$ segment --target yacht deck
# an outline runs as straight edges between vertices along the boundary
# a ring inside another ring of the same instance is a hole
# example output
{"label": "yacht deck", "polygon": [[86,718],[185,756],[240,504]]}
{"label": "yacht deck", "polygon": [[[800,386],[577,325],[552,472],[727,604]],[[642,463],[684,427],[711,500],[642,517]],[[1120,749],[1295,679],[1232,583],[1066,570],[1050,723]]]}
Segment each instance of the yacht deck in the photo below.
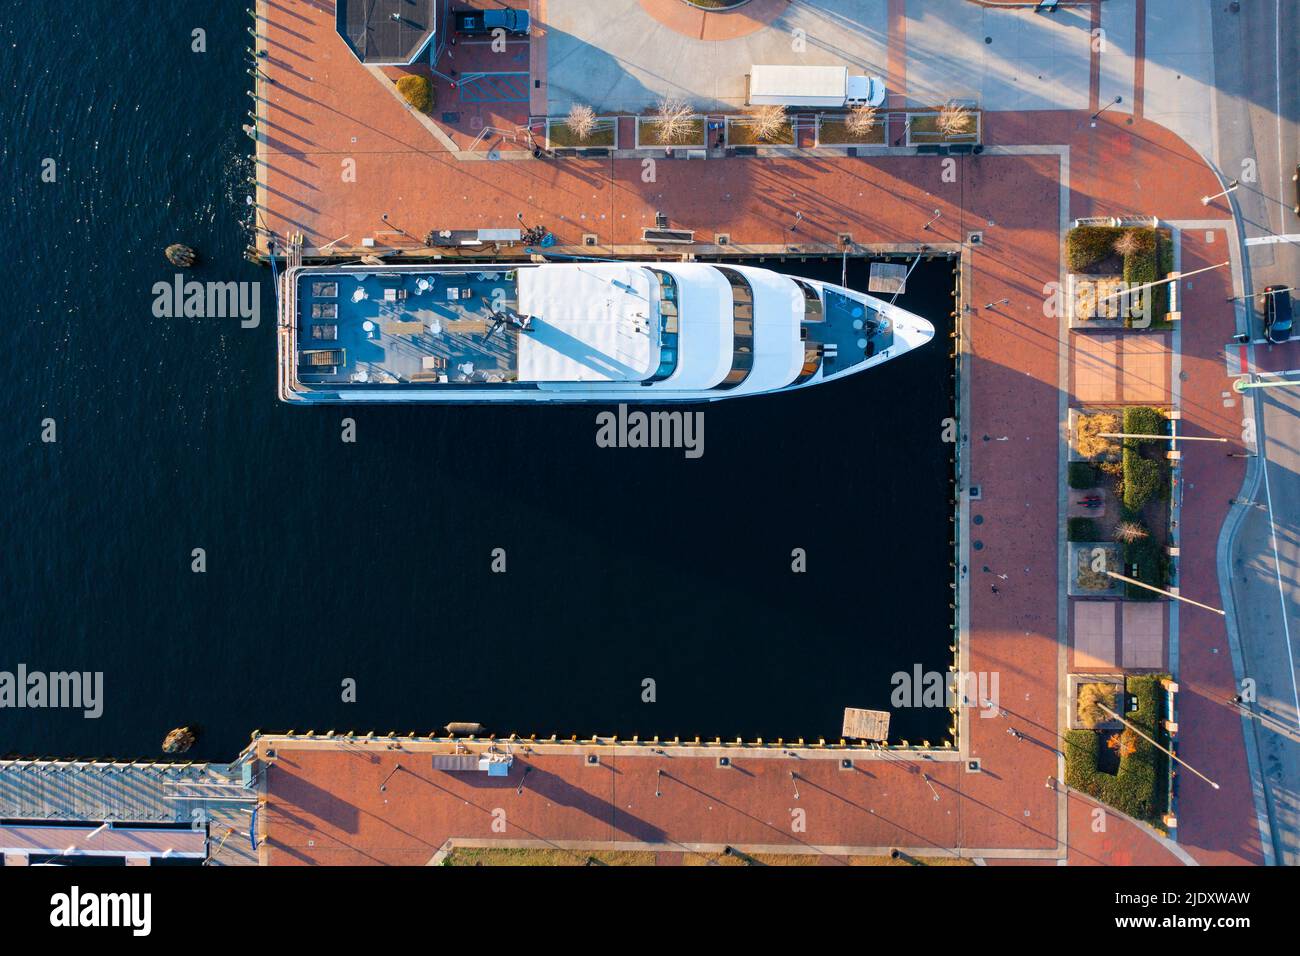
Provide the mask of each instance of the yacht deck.
{"label": "yacht deck", "polygon": [[514,308],[517,303],[516,272],[511,268],[453,271],[392,271],[391,267],[377,266],[372,272],[305,270],[297,275],[296,303],[298,379],[302,385],[334,388],[341,384],[494,383],[515,381],[518,368],[518,331],[506,324],[489,333],[494,324],[493,305]]}

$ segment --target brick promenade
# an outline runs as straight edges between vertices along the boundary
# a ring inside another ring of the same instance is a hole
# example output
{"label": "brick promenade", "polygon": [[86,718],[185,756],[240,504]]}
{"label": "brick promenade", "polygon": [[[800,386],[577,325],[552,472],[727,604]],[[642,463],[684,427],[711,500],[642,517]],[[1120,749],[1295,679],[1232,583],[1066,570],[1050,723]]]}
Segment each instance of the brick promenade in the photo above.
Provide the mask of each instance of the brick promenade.
{"label": "brick promenade", "polygon": [[[1057,319],[1044,317],[1045,285],[1062,280],[1061,221],[1084,216],[1154,214],[1166,221],[1221,219],[1220,248],[1207,252],[1185,235],[1184,271],[1224,250],[1231,222],[1223,205],[1201,206],[1199,196],[1219,190],[1213,174],[1181,140],[1149,122],[1106,113],[1093,129],[1086,114],[1058,110],[984,115],[985,155],[956,158],[956,180],[945,182],[941,158],[896,154],[858,158],[818,153],[697,162],[658,160],[654,182],[643,182],[641,159],[458,159],[334,38],[332,4],[279,0],[261,5],[270,57],[262,177],[262,225],[280,235],[301,230],[309,247],[357,248],[363,235],[400,250],[418,245],[382,223],[381,214],[415,237],[435,228],[513,227],[517,211],[576,247],[582,233],[597,232],[601,247],[633,248],[658,211],[704,238],[728,232],[734,245],[772,253],[795,242],[801,251],[834,250],[843,231],[863,246],[959,244],[978,229],[984,243],[967,249],[971,397],[965,420],[970,481],[983,489],[969,513],[982,519],[962,532],[984,546],[968,560],[969,671],[1000,671],[1002,717],[970,716],[962,750],[982,763],[982,773],[968,773],[958,761],[858,760],[853,770],[840,770],[838,759],[784,758],[735,752],[735,767],[719,769],[713,756],[603,754],[592,768],[576,753],[519,754],[509,780],[434,772],[426,754],[417,758],[373,744],[330,752],[282,743],[267,776],[264,861],[423,863],[449,838],[491,838],[492,810],[506,810],[506,839],[588,843],[797,847],[832,858],[865,848],[1079,863],[1175,862],[1179,859],[1147,832],[1109,813],[1106,833],[1092,832],[1090,802],[1047,785],[1061,773],[1057,753],[1065,623],[1058,612],[1058,473],[1062,452],[1063,345]],[[1240,727],[1223,718],[1232,675],[1220,619],[1182,613],[1182,752],[1224,786],[1218,794],[1182,779],[1180,841],[1201,862],[1260,862]],[[1184,418],[1197,430],[1237,435],[1241,408],[1224,409],[1222,347],[1232,333],[1226,270],[1188,289],[1182,345]],[[1187,453],[1184,552],[1194,540],[1209,557],[1183,560],[1183,593],[1218,605],[1212,546],[1241,472],[1194,451]],[[982,566],[1009,576],[995,595]],[[793,831],[791,809],[806,810],[806,831]],[[346,159],[355,161],[355,182],[340,176]],[[921,229],[937,208],[943,214],[929,232]],[[378,785],[400,763],[385,792]]]}

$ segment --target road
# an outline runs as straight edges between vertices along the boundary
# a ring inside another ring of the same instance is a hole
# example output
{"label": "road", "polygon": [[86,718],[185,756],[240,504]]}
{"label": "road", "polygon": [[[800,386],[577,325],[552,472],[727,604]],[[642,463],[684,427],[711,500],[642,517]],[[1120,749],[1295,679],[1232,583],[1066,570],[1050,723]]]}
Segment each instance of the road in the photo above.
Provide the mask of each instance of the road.
{"label": "road", "polygon": [[[1231,545],[1232,591],[1246,677],[1255,680],[1257,701],[1248,711],[1258,748],[1275,863],[1300,866],[1300,698],[1296,665],[1300,649],[1300,384],[1296,387],[1253,390],[1259,459],[1252,507]],[[1300,158],[1300,5],[1288,0],[1242,0],[1238,14],[1218,3],[1214,17],[1216,93],[1216,162],[1226,179],[1242,181],[1232,197],[1245,242],[1244,291],[1279,285],[1300,285],[1300,242],[1275,238],[1300,234],[1292,175]],[[1256,345],[1251,349],[1256,365],[1275,370],[1300,369],[1300,342],[1278,347]],[[1260,307],[1253,301],[1246,312],[1251,340],[1262,337]]]}

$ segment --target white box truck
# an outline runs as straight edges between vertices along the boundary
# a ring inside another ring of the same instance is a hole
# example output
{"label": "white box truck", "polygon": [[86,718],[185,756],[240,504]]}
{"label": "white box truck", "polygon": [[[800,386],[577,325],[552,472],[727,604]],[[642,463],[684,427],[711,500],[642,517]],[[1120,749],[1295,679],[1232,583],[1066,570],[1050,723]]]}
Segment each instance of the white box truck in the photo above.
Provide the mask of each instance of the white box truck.
{"label": "white box truck", "polygon": [[841,108],[861,105],[882,106],[885,98],[885,85],[881,78],[862,75],[850,75],[847,67],[827,66],[803,66],[753,65],[749,76],[748,105],[778,105],[790,107]]}

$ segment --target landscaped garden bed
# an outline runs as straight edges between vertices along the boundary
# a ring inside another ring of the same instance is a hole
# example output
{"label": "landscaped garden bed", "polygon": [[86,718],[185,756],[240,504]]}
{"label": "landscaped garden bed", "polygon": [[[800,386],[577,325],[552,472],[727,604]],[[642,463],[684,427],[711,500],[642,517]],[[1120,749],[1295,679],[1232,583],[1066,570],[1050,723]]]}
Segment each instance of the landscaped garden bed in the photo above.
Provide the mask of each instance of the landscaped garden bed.
{"label": "landscaped garden bed", "polygon": [[[1168,756],[1126,726],[1122,729],[1070,729],[1065,734],[1066,784],[1134,818],[1159,827],[1168,808]],[[1129,723],[1166,748],[1169,742],[1163,719],[1166,711],[1166,693],[1162,683],[1164,675],[1141,675],[1126,678],[1127,701],[1123,707],[1115,708]]]}
{"label": "landscaped garden bed", "polygon": [[[1167,589],[1170,578],[1170,563],[1167,551],[1169,523],[1170,466],[1164,455],[1168,442],[1105,437],[1111,434],[1166,435],[1166,413],[1154,407],[1133,406],[1120,409],[1072,409],[1070,416],[1071,447],[1067,475],[1074,515],[1067,517],[1067,540],[1073,543],[1112,540],[1116,549],[1114,567],[1107,555],[1107,569],[1156,588]],[[1123,581],[1122,594],[1130,600],[1157,600],[1160,595],[1146,588]],[[1085,581],[1081,565],[1072,580],[1070,594],[1101,590],[1101,579]],[[1076,514],[1091,500],[1087,515]]]}
{"label": "landscaped garden bed", "polygon": [[[1170,491],[1170,466],[1164,454],[1168,444],[1164,441],[1149,441],[1138,439],[1124,439],[1122,449],[1121,499],[1122,503],[1120,530],[1129,532],[1121,537],[1126,574],[1153,587],[1166,588],[1169,582],[1169,563],[1165,546],[1168,522],[1168,502]],[[1123,433],[1163,435],[1167,432],[1165,415],[1159,409],[1143,406],[1125,408],[1123,416]],[[1126,583],[1126,597],[1132,600],[1155,600],[1160,596],[1144,588]]]}
{"label": "landscaped garden bed", "polygon": [[[1108,320],[1118,314],[1128,328],[1169,329],[1169,289],[1167,284],[1144,289],[1138,288],[1164,278],[1172,269],[1173,259],[1172,238],[1169,230],[1145,226],[1084,225],[1071,229],[1066,240],[1067,269],[1071,275],[1072,318]],[[1124,297],[1117,296],[1118,288],[1137,289]]]}

